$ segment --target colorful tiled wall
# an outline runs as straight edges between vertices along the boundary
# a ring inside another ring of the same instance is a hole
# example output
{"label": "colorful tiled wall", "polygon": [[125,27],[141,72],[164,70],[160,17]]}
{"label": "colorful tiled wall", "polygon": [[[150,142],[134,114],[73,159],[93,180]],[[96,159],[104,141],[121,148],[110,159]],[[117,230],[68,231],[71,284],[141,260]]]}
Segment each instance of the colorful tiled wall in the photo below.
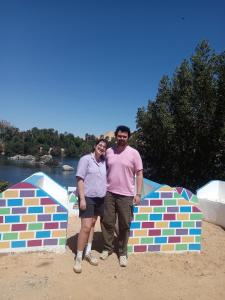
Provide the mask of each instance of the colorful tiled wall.
{"label": "colorful tiled wall", "polygon": [[128,252],[132,253],[137,252],[170,252],[193,251],[200,251],[201,249],[202,213],[195,203],[198,198],[189,191],[182,188],[172,188],[168,186],[161,186],[161,187],[145,196],[142,200],[140,205],[134,207],[134,217],[131,226],[130,236],[128,244]]}
{"label": "colorful tiled wall", "polygon": [[55,200],[50,197],[45,191],[27,182],[21,182],[0,193],[0,252],[29,251],[60,249],[65,249],[68,215],[67,209]]}

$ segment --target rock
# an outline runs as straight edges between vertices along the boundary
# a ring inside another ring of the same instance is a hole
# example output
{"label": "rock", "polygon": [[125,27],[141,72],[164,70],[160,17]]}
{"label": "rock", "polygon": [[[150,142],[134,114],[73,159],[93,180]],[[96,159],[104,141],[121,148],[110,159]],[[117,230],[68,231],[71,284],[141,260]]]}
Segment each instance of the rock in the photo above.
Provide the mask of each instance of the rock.
{"label": "rock", "polygon": [[40,157],[40,164],[44,164],[48,163],[52,161],[52,155],[44,155]]}
{"label": "rock", "polygon": [[72,166],[68,165],[63,165],[62,168],[64,171],[73,171],[74,169]]}
{"label": "rock", "polygon": [[35,157],[31,155],[16,155],[12,157],[9,157],[10,160],[22,160],[31,161],[35,161]]}

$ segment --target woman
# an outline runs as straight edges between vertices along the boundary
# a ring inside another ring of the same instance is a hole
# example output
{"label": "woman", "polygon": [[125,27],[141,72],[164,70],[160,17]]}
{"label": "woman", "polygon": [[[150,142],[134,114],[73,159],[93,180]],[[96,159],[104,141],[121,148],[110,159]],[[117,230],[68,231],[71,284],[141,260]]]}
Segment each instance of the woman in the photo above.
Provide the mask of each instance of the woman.
{"label": "woman", "polygon": [[84,257],[90,264],[94,265],[98,265],[98,260],[92,255],[91,251],[91,247],[93,238],[95,222],[96,222],[98,216],[102,216],[104,208],[104,197],[106,193],[106,173],[105,154],[107,146],[106,140],[100,139],[95,144],[93,153],[83,156],[79,161],[76,175],[79,200],[79,215],[81,219],[81,227],[78,238],[77,253],[74,266],[73,268],[76,273],[81,273],[82,269],[82,262],[83,252],[86,245],[87,244],[86,252]]}

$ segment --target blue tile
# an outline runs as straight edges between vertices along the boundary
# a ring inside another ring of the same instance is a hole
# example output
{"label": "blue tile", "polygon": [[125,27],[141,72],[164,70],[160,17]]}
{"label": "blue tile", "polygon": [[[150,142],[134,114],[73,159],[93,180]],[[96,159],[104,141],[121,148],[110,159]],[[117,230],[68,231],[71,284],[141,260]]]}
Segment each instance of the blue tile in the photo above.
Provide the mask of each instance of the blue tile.
{"label": "blue tile", "polygon": [[8,206],[22,206],[23,205],[23,201],[22,200],[24,199],[8,199]]}
{"label": "blue tile", "polygon": [[12,248],[15,248],[26,247],[26,241],[13,241],[12,244]]}
{"label": "blue tile", "polygon": [[149,198],[153,199],[160,198],[160,196],[159,192],[150,192],[150,193],[146,195],[146,199],[148,195],[149,197]]}
{"label": "blue tile", "polygon": [[5,216],[5,223],[17,223],[18,222],[19,224],[20,220],[20,216]]}
{"label": "blue tile", "polygon": [[189,232],[190,235],[201,235],[201,229],[190,229]]}
{"label": "blue tile", "polygon": [[135,206],[133,208],[133,213],[138,213],[138,208],[139,207]]}
{"label": "blue tile", "polygon": [[68,218],[67,214],[54,214],[53,217],[53,221],[67,220]]}
{"label": "blue tile", "polygon": [[162,220],[162,214],[152,214],[151,212],[150,216],[150,220]]}
{"label": "blue tile", "polygon": [[189,250],[201,250],[201,245],[199,244],[189,244]]}
{"label": "blue tile", "polygon": [[29,207],[28,209],[28,213],[43,213],[43,207],[39,206],[41,207]]}
{"label": "blue tile", "polygon": [[37,232],[36,233],[36,238],[49,238],[51,236],[51,232],[49,231],[39,231]]}
{"label": "blue tile", "polygon": [[39,190],[39,188],[36,192],[36,196],[39,197],[43,197],[44,195],[44,197],[48,196],[48,194],[42,190]]}
{"label": "blue tile", "polygon": [[137,229],[141,228],[141,223],[139,222],[131,222],[130,230],[131,229]]}
{"label": "blue tile", "polygon": [[192,207],[190,206],[181,206],[180,208],[180,212],[192,212]]}
{"label": "blue tile", "polygon": [[156,236],[155,241],[156,244],[167,243],[167,237],[157,237]]}
{"label": "blue tile", "polygon": [[178,221],[179,222],[174,221],[176,222],[171,221],[170,224],[170,228],[180,228],[182,224],[182,222]]}

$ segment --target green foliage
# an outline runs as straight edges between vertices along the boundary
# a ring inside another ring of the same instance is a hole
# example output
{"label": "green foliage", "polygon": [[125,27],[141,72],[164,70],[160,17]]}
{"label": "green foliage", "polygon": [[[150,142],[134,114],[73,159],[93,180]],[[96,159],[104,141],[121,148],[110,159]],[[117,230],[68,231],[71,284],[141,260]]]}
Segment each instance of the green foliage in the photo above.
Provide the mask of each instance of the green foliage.
{"label": "green foliage", "polygon": [[183,186],[193,190],[197,189],[208,181],[214,179],[225,180],[225,172],[224,168],[225,156],[225,53],[217,55],[210,48],[207,42],[203,41],[196,48],[195,52],[189,60],[184,60],[176,70],[171,80],[165,75],[160,82],[157,95],[155,101],[149,101],[147,108],[139,108],[137,114],[137,134],[136,143],[144,162],[145,176],[162,183],[166,183],[173,186]]}
{"label": "green foliage", "polygon": [[0,151],[4,148],[6,156],[12,156],[17,154],[26,155],[30,154],[38,157],[46,154],[50,154],[54,156],[60,156],[62,153],[62,149],[64,150],[63,154],[70,157],[79,157],[86,153],[91,151],[95,142],[95,137],[92,135],[87,135],[92,138],[85,140],[79,137],[76,137],[72,134],[66,132],[63,134],[51,128],[49,129],[39,129],[35,127],[30,130],[25,131],[21,132],[16,128],[9,123],[5,121],[0,121]]}
{"label": "green foliage", "polygon": [[0,192],[2,192],[7,189],[8,185],[9,187],[9,182],[4,181],[0,180]]}

